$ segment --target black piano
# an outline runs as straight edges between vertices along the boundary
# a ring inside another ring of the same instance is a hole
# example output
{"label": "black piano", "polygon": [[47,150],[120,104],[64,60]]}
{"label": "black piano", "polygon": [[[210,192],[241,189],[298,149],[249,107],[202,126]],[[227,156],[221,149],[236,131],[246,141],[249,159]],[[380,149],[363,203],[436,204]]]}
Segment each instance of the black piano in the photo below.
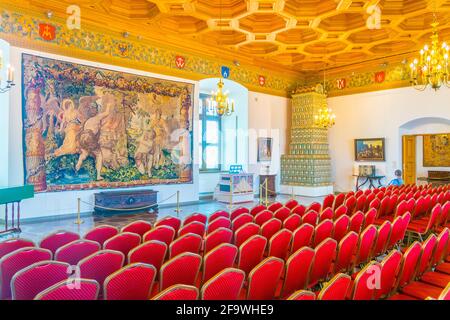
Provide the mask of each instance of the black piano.
{"label": "black piano", "polygon": [[450,171],[428,171],[428,177],[419,177],[418,180],[421,181],[425,181],[432,185],[433,186],[438,186],[443,185],[450,184]]}

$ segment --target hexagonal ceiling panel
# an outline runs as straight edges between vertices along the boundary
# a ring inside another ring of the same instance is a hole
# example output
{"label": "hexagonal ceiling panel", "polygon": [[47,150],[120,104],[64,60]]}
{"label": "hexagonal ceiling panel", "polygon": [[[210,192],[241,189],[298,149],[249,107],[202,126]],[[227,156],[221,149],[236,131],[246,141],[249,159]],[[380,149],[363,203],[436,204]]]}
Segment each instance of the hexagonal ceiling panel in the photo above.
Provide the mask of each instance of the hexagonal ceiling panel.
{"label": "hexagonal ceiling panel", "polygon": [[254,33],[271,33],[278,30],[282,29],[286,27],[286,21],[280,16],[276,14],[270,13],[254,13],[243,18],[239,20],[239,24],[240,28],[249,32]]}

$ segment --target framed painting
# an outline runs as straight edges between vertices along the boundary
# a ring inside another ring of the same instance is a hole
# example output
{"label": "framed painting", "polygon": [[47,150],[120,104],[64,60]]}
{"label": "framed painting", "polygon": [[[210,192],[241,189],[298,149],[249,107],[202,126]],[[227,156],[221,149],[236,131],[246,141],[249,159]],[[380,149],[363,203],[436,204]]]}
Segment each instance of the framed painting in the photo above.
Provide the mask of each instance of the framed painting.
{"label": "framed painting", "polygon": [[445,134],[439,134],[423,135],[423,167],[450,167],[450,132]]}
{"label": "framed painting", "polygon": [[271,138],[258,138],[258,156],[257,158],[258,162],[266,162],[271,161],[272,153],[272,143],[273,139]]}
{"label": "framed painting", "polygon": [[385,161],[385,138],[372,138],[370,139],[355,139],[354,143],[355,151],[355,161]]}
{"label": "framed painting", "polygon": [[27,54],[22,54],[22,91],[24,159],[25,183],[34,185],[37,192],[126,187],[161,184],[192,183],[193,92],[194,84],[166,80],[110,70]]}

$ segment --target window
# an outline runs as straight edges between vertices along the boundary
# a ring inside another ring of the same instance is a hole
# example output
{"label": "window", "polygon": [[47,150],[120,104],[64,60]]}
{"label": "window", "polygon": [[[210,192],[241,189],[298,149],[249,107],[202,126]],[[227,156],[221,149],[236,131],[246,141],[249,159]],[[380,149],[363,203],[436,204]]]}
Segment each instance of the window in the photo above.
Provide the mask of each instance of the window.
{"label": "window", "polygon": [[220,156],[221,138],[220,134],[221,130],[221,119],[220,117],[213,108],[209,108],[208,101],[212,96],[205,94],[200,94],[199,111],[199,130],[200,134],[199,141],[200,164],[199,165],[200,171],[216,171],[221,169],[220,164]]}

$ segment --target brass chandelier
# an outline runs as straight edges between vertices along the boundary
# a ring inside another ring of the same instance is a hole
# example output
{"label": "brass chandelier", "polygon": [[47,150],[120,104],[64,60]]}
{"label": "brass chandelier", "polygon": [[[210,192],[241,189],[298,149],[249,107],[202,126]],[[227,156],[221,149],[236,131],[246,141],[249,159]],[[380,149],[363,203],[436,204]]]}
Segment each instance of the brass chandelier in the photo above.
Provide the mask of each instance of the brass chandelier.
{"label": "brass chandelier", "polygon": [[449,74],[450,70],[449,65],[449,47],[447,43],[440,43],[437,28],[439,24],[436,20],[431,25],[433,29],[431,39],[431,47],[426,44],[420,52],[420,58],[415,60],[410,64],[411,72],[411,85],[416,89],[422,91],[426,89],[430,85],[436,92],[443,84],[450,88]]}
{"label": "brass chandelier", "polygon": [[217,90],[212,92],[211,94],[212,96],[211,100],[212,106],[216,111],[216,113],[220,116],[228,116],[234,113],[234,101],[229,99],[228,95],[228,91],[224,91],[224,83],[222,78],[221,77],[217,85]]}
{"label": "brass chandelier", "polygon": [[324,101],[322,106],[318,111],[318,113],[314,115],[314,122],[315,126],[322,128],[328,129],[335,125],[335,123],[336,115],[333,113],[331,108],[328,108],[328,106],[326,98],[327,93],[326,92],[325,69],[324,68],[324,71],[323,93],[325,96]]}

